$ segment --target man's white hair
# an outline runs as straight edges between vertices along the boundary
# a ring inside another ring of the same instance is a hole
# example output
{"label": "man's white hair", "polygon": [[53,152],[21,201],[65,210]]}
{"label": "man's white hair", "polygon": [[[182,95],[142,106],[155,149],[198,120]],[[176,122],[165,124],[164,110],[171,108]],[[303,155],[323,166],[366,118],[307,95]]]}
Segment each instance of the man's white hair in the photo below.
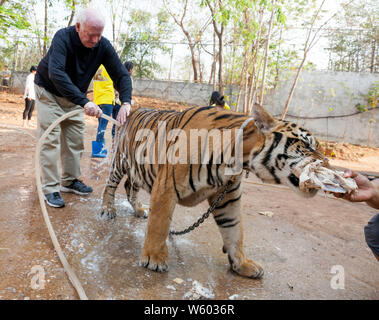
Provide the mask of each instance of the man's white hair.
{"label": "man's white hair", "polygon": [[81,24],[82,25],[87,24],[85,23],[90,22],[104,26],[105,25],[105,21],[104,17],[100,12],[100,11],[93,8],[83,8],[79,13],[77,17],[76,22]]}

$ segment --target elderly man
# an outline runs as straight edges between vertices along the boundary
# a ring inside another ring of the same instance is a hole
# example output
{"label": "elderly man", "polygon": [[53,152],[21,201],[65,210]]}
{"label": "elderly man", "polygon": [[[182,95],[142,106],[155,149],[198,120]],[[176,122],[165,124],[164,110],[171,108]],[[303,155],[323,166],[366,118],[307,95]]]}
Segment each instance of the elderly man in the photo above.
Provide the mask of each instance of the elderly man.
{"label": "elderly man", "polygon": [[[86,195],[92,192],[92,188],[84,184],[79,178],[81,174],[80,165],[80,160],[84,147],[84,114],[99,117],[103,114],[99,106],[87,99],[86,93],[92,78],[101,64],[105,66],[119,93],[122,104],[117,119],[121,124],[125,123],[130,111],[132,85],[130,76],[111,44],[102,34],[105,22],[99,11],[89,8],[81,11],[77,20],[76,25],[59,30],[54,37],[47,55],[42,59],[38,66],[35,78],[36,100],[39,137],[57,119],[68,112],[79,109],[84,108],[84,112],[65,120],[50,133],[41,150],[42,182],[43,191],[48,205],[55,207],[63,207],[65,203],[59,191]],[[59,153],[61,159],[62,167],[61,178],[59,174],[58,165]]]}

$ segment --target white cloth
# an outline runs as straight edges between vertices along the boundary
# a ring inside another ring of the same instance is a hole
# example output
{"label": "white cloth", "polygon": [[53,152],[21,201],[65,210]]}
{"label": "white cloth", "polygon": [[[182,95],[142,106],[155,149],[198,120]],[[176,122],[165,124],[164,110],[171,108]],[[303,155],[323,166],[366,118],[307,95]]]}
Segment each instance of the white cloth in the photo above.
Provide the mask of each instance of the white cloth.
{"label": "white cloth", "polygon": [[35,91],[34,84],[35,74],[31,73],[27,76],[26,81],[24,96],[24,99],[29,98],[35,100]]}

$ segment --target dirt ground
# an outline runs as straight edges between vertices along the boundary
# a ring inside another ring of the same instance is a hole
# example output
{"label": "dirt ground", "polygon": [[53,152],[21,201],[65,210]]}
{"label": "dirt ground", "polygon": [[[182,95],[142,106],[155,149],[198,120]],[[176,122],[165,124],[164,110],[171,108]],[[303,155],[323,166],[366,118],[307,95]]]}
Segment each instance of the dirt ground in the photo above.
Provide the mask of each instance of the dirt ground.
{"label": "dirt ground", "polygon": [[[244,181],[243,206],[245,249],[248,256],[261,264],[266,271],[261,280],[244,279],[230,272],[227,256],[222,253],[222,242],[217,226],[211,218],[191,233],[168,241],[170,271],[162,275],[137,266],[142,247],[147,220],[134,217],[131,213],[123,188],[118,187],[116,199],[118,218],[106,223],[98,219],[101,197],[109,166],[109,159],[90,159],[91,141],[96,136],[97,120],[86,116],[85,151],[82,160],[83,181],[95,188],[90,196],[63,195],[67,206],[61,209],[47,208],[60,244],[90,299],[186,299],[195,279],[218,299],[379,299],[379,266],[365,242],[363,228],[376,211],[361,203],[351,203],[320,194],[310,200],[301,198],[285,187],[261,184],[252,174]],[[22,95],[0,94],[0,299],[79,299],[67,277],[54,249],[43,219],[35,183],[34,155],[36,142],[36,112],[34,112],[33,127],[25,129],[21,127],[24,103]],[[333,165],[379,174],[379,149],[342,144],[328,143],[328,150]],[[205,202],[194,208],[177,207],[172,222],[173,229],[181,229],[191,224],[208,208]],[[135,97],[136,104],[148,107],[166,107],[184,109],[185,105],[140,97]],[[40,270],[45,282],[35,286],[36,270]],[[149,201],[149,194],[143,193],[141,198],[146,205]],[[334,286],[336,276],[345,276],[338,282],[339,290]],[[110,125],[105,136],[110,147]]]}

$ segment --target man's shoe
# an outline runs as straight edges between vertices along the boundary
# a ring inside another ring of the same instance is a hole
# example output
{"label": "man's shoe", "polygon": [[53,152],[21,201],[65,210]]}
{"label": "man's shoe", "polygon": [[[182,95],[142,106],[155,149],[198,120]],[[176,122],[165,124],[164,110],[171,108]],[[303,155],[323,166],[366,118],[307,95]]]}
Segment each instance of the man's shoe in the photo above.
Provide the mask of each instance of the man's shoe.
{"label": "man's shoe", "polygon": [[47,194],[45,195],[45,199],[47,203],[49,206],[58,208],[63,207],[65,206],[65,202],[61,196],[59,192],[52,192],[54,193]]}
{"label": "man's shoe", "polygon": [[92,192],[94,190],[90,187],[85,185],[84,183],[77,179],[74,179],[72,183],[70,185],[66,186],[62,186],[61,189],[62,192],[67,192],[74,193],[80,195],[86,195]]}

